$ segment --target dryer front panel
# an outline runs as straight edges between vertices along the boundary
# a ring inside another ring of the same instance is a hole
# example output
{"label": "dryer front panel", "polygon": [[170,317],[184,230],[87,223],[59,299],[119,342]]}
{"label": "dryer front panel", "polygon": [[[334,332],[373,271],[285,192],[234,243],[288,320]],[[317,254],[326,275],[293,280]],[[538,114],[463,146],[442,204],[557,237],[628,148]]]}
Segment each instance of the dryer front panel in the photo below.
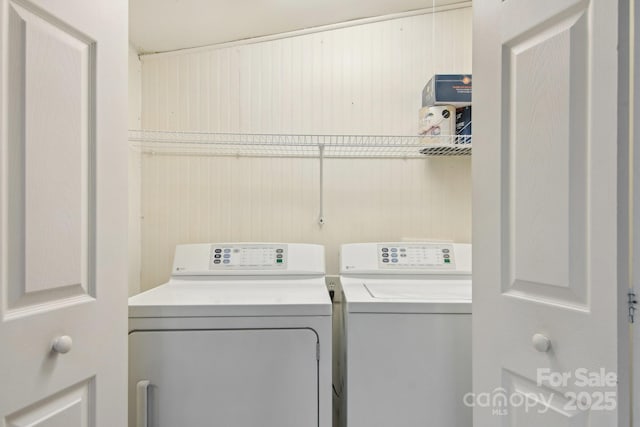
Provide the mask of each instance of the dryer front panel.
{"label": "dryer front panel", "polygon": [[180,330],[162,331],[133,331],[129,337],[130,367],[129,390],[130,426],[136,426],[136,416],[148,416],[148,427],[188,426],[193,427],[228,426],[241,427],[318,427],[318,382],[317,335],[312,329],[295,329]]}

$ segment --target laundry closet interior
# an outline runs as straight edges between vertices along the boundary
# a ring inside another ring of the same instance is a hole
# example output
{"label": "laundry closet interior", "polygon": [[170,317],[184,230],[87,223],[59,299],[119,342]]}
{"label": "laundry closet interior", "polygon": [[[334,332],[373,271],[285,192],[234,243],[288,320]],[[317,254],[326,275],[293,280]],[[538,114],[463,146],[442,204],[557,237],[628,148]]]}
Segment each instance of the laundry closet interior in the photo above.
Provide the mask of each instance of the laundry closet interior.
{"label": "laundry closet interior", "polygon": [[[205,19],[164,2],[159,8],[151,1],[130,2],[129,91],[129,223],[130,367],[129,398],[130,424],[172,420],[165,389],[183,387],[201,398],[208,386],[182,381],[169,366],[184,357],[196,366],[209,364],[197,355],[200,340],[208,341],[207,334],[190,344],[168,331],[163,339],[152,335],[173,321],[153,323],[151,311],[164,298],[165,309],[157,317],[179,318],[169,329],[233,328],[220,320],[196,323],[198,298],[220,305],[261,306],[250,292],[234,302],[232,294],[247,284],[230,281],[228,293],[190,297],[179,288],[193,271],[196,276],[252,259],[259,264],[269,257],[311,278],[323,263],[322,286],[332,298],[312,304],[282,321],[269,308],[238,322],[241,328],[272,331],[302,328],[317,333],[317,385],[296,384],[297,393],[267,393],[266,406],[286,401],[291,413],[277,421],[278,425],[363,426],[379,422],[414,425],[424,418],[419,400],[430,398],[430,417],[452,426],[471,426],[471,408],[462,408],[462,391],[471,391],[471,134],[456,135],[456,107],[424,106],[423,89],[435,75],[459,75],[472,80],[472,3],[447,0],[408,0],[400,2],[298,2],[252,3],[255,13],[225,2],[203,6],[202,15],[212,16],[213,24],[203,25]],[[389,284],[384,267],[394,264],[406,278],[425,280],[418,268],[433,267],[439,280],[450,273],[455,283],[436,288],[455,305],[408,311],[390,305],[381,312],[409,314],[368,318],[369,308],[359,310],[360,273],[371,276],[366,289],[374,301],[389,301],[398,288],[406,292],[397,301],[430,300],[418,283]],[[230,363],[253,378],[246,385],[258,395],[268,381],[287,383],[301,365],[291,361],[304,337],[274,338],[272,343],[282,342],[281,351],[264,350],[292,368],[266,374],[259,363],[241,355],[261,347],[238,347],[239,354],[217,355],[214,363]],[[410,360],[420,353],[422,367],[400,371],[401,360],[389,383],[371,384],[352,369],[349,422],[346,417],[346,366],[365,366],[355,354],[381,341],[392,353],[376,352],[383,365],[398,354]],[[243,396],[217,410],[221,421],[253,426],[251,402],[245,412],[233,413],[233,405],[245,405]],[[451,131],[423,132],[425,108],[437,108],[451,123]],[[407,412],[391,403],[384,414],[367,409],[387,400],[382,393],[367,395],[367,387],[385,393],[397,386],[397,400],[407,403]],[[422,331],[442,341],[439,351],[429,352],[430,340],[411,337]],[[351,291],[340,286],[345,264],[350,269]],[[352,361],[346,359],[347,332],[363,339],[350,344]],[[201,408],[188,413],[193,426],[203,422]],[[429,382],[448,385],[436,397]],[[290,297],[281,288],[272,308]],[[170,280],[177,286],[168,295],[161,286]],[[234,381],[233,377],[212,373],[217,382]],[[314,389],[319,395],[306,400],[305,390]],[[309,422],[307,406],[319,407]],[[360,406],[360,387],[369,403]],[[255,409],[269,427],[269,415]],[[362,329],[349,329],[363,320],[368,325]],[[263,280],[273,277],[272,264],[264,275]],[[301,253],[321,257],[302,261]],[[343,300],[351,292],[350,309]],[[367,270],[377,262],[380,272]],[[422,379],[412,386],[414,374]]]}
{"label": "laundry closet interior", "polygon": [[[130,295],[167,281],[177,243],[218,242],[305,242],[321,244],[326,247],[326,274],[337,275],[339,246],[344,243],[390,241],[435,241],[471,242],[471,155],[421,155],[418,122],[422,89],[433,74],[471,74],[472,14],[470,2],[456,3],[427,0],[386,6],[416,9],[299,30],[297,21],[288,22],[289,31],[197,47],[177,50],[162,28],[154,28],[148,21],[155,18],[153,2],[133,2],[130,14],[129,102],[130,106]],[[283,1],[277,7],[294,8],[303,23],[314,17],[314,6],[300,7]],[[319,146],[326,142],[321,172]]]}

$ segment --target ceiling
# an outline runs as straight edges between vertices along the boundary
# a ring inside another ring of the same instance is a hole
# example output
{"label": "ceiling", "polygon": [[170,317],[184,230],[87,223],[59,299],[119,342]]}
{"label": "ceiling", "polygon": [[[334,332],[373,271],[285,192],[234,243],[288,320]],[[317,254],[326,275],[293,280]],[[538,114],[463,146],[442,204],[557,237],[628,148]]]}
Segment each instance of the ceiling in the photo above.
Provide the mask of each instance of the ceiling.
{"label": "ceiling", "polygon": [[141,53],[162,52],[221,43],[274,34],[331,24],[362,18],[373,17],[455,3],[459,3],[463,0],[129,0],[129,34],[131,44]]}

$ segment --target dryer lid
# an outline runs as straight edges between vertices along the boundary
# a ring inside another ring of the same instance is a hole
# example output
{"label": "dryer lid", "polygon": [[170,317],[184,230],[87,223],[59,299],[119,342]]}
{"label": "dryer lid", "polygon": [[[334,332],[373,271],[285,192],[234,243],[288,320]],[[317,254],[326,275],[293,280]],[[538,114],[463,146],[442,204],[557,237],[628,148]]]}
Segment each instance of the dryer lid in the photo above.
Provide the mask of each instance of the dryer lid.
{"label": "dryer lid", "polygon": [[213,281],[174,280],[170,282],[129,298],[129,317],[222,317],[271,316],[324,316],[331,315],[332,309],[330,298],[323,278],[294,279],[289,280],[261,278],[260,280],[235,280],[231,282]]}

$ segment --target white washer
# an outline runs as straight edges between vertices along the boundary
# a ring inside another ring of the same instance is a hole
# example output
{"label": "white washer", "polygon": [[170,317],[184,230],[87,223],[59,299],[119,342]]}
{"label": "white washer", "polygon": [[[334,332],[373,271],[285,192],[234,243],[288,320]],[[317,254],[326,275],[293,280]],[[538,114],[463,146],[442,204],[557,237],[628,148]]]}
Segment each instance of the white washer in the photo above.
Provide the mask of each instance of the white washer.
{"label": "white washer", "polygon": [[341,376],[341,425],[351,427],[412,427],[421,426],[472,427],[472,409],[464,405],[463,396],[472,390],[471,357],[471,246],[467,244],[425,243],[367,243],[343,245],[341,249],[341,273],[343,316]]}
{"label": "white washer", "polygon": [[129,408],[129,427],[146,427],[179,426],[188,427],[232,426],[237,427],[331,427],[331,347],[332,307],[324,279],[324,250],[322,246],[302,244],[196,244],[177,246],[171,280],[165,284],[129,299]]}

